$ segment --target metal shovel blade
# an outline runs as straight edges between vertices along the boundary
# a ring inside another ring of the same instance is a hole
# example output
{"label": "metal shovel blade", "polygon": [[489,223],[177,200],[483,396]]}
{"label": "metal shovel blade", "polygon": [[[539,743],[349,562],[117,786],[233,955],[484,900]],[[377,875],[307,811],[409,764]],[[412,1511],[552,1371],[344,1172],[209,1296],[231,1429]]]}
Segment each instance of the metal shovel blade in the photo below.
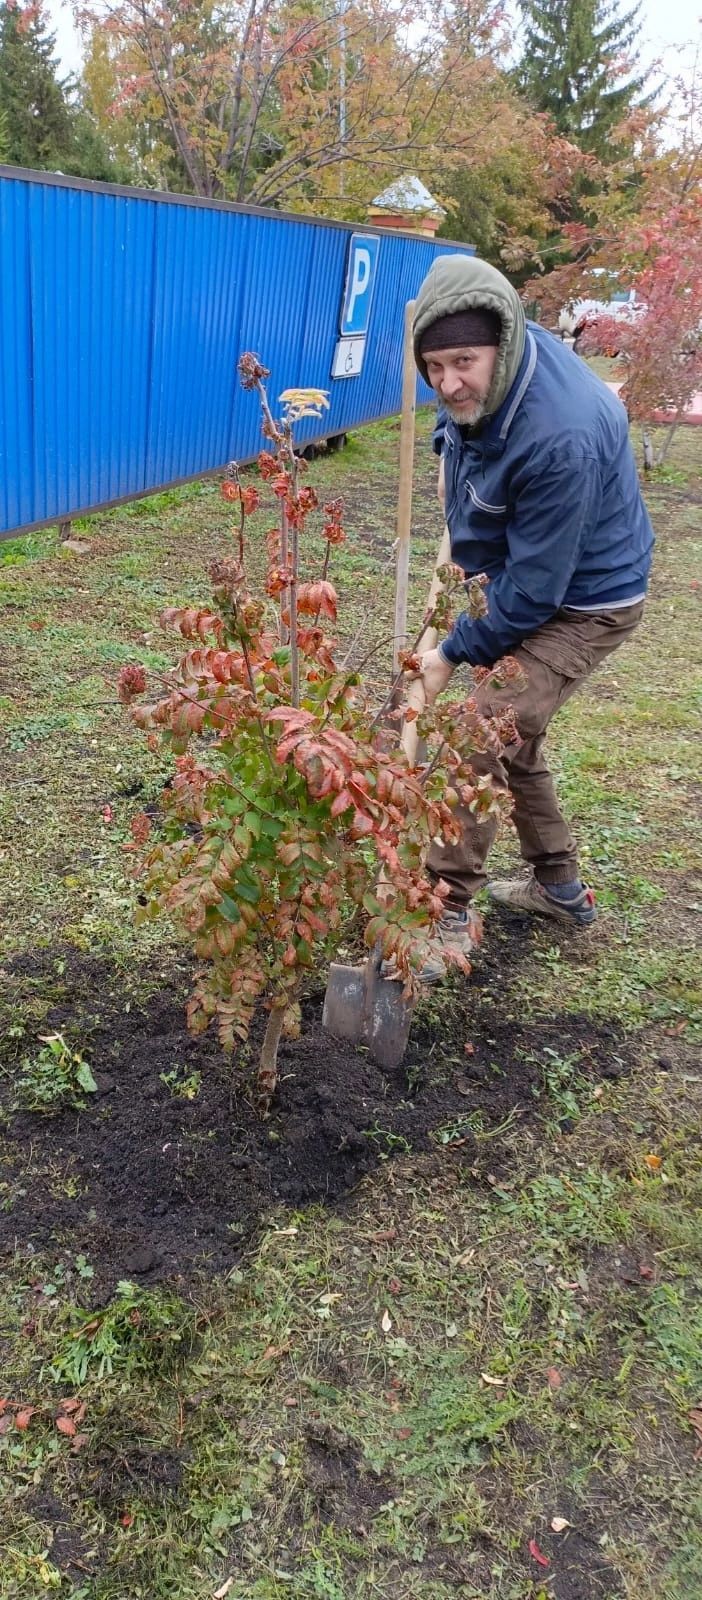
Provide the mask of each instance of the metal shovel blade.
{"label": "metal shovel blade", "polygon": [[380,959],[374,953],[363,966],[357,967],[332,963],[325,996],[322,1023],[325,1030],[335,1037],[367,1045],[372,1056],[383,1067],[393,1069],[401,1063],[407,1047],[412,1019],[412,1001],[403,998],[402,982],[385,979],[380,975]]}

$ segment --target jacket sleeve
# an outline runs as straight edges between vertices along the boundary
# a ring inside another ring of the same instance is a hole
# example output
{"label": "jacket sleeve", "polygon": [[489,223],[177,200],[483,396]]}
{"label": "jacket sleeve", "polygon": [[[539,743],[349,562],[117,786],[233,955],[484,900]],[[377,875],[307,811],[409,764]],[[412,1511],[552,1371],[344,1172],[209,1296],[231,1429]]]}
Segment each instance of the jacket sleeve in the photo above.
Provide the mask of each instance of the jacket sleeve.
{"label": "jacket sleeve", "polygon": [[517,494],[506,532],[508,554],[503,570],[486,586],[487,616],[477,620],[463,612],[439,648],[447,663],[491,666],[551,618],[562,604],[588,535],[599,518],[602,496],[600,465],[593,456],[551,455],[532,471]]}

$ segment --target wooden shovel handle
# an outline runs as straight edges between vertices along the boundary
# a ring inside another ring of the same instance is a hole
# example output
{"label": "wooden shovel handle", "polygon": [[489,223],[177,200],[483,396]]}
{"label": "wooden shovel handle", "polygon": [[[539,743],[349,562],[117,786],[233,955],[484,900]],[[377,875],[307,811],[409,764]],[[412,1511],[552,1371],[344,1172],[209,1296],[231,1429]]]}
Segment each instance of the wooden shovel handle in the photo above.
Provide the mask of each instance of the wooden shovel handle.
{"label": "wooden shovel handle", "polygon": [[415,302],[410,300],[405,307],[403,353],[403,376],[400,442],[399,481],[396,532],[397,534],[393,664],[393,679],[397,676],[399,668],[399,654],[406,647],[412,500],[417,376],[414,355],[412,324]]}
{"label": "wooden shovel handle", "polygon": [[[438,575],[439,569],[450,560],[450,540],[448,528],[445,527],[436,560],[433,576],[427,600],[426,611],[432,611],[442,586]],[[416,719],[404,723],[400,743],[411,765],[415,763],[418,739]],[[420,677],[411,680],[405,696],[405,703],[407,707],[415,709],[419,715],[425,706],[424,684]],[[426,630],[420,642],[420,650],[424,652],[436,648],[438,637],[437,631],[433,626]]]}

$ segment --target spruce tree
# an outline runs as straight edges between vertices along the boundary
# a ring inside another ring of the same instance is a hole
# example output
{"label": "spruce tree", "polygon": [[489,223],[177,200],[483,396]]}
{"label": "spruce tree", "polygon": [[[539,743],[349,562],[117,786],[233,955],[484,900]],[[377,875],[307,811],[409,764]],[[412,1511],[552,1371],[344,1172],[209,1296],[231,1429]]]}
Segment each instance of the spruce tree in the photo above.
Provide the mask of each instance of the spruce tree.
{"label": "spruce tree", "polygon": [[636,75],[637,57],[635,45],[640,31],[639,6],[620,12],[618,0],[520,0],[525,26],[524,52],[516,73],[520,87],[536,110],[549,113],[561,133],[585,150],[605,158],[611,153],[611,134],[633,103],[640,103],[646,74]]}
{"label": "spruce tree", "polygon": [[75,87],[69,79],[61,79],[54,54],[55,36],[49,32],[39,5],[25,8],[0,0],[0,159],[7,163],[42,170],[59,170],[68,174],[107,179],[115,176],[104,142],[93,121],[75,101]]}
{"label": "spruce tree", "polygon": [[72,119],[63,84],[58,77],[54,51],[54,37],[48,32],[41,14],[3,3],[0,7],[0,105],[6,132],[7,160],[12,163],[37,168],[59,167],[65,154],[73,145]]}

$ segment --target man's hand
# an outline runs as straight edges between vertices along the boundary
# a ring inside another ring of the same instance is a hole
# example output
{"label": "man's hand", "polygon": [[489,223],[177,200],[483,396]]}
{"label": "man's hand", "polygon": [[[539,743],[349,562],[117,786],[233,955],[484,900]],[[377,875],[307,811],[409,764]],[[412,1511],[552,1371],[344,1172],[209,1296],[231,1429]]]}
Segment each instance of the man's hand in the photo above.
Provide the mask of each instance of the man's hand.
{"label": "man's hand", "polygon": [[421,658],[421,672],[427,704],[432,705],[437,697],[447,686],[455,669],[445,661],[437,648],[423,654]]}

